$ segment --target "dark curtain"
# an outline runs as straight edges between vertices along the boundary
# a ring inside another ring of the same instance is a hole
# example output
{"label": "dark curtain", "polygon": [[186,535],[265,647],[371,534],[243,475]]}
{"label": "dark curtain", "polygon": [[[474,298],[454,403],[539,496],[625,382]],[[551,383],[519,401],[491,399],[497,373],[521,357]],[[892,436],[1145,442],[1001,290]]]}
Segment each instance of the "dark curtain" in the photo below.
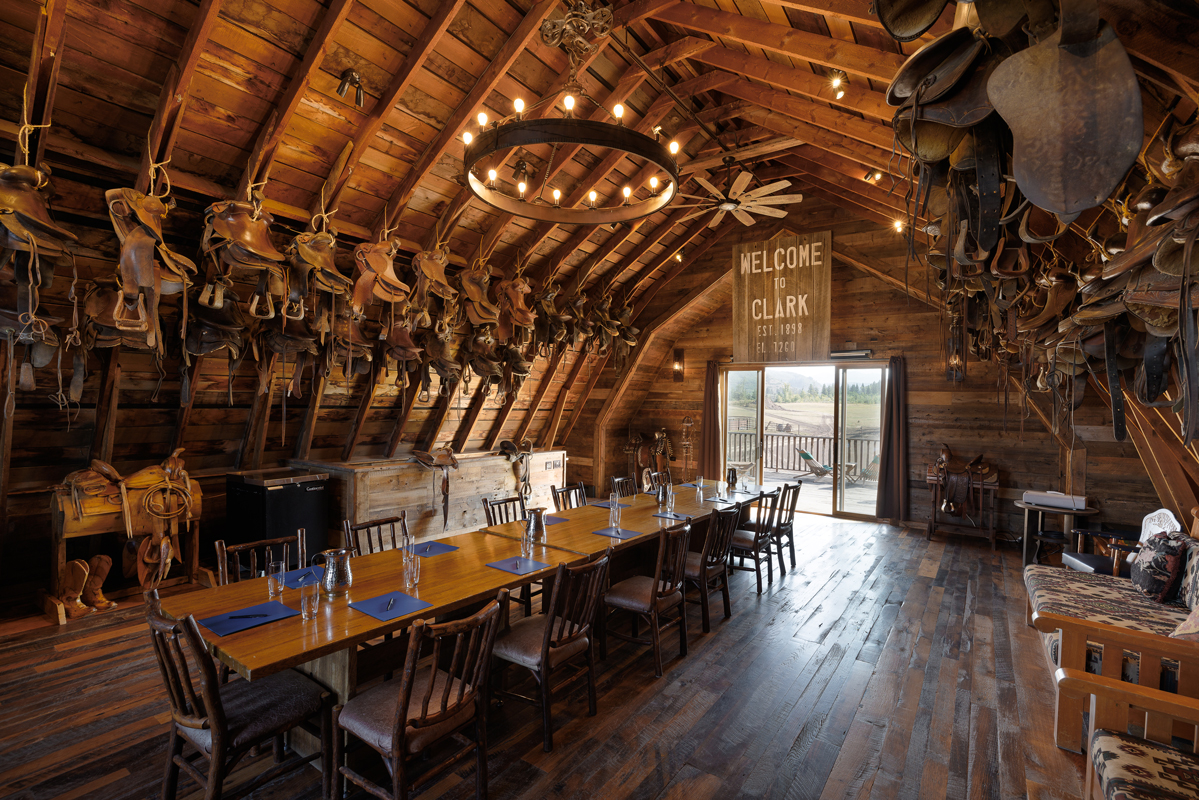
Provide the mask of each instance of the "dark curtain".
{"label": "dark curtain", "polygon": [[879,476],[876,510],[877,517],[901,523],[909,519],[908,488],[908,477],[906,399],[906,381],[903,357],[893,356],[889,360],[889,382],[883,413]]}
{"label": "dark curtain", "polygon": [[719,400],[719,368],[717,362],[708,360],[705,378],[700,437],[697,462],[697,474],[709,479],[719,479],[721,472],[720,423]]}

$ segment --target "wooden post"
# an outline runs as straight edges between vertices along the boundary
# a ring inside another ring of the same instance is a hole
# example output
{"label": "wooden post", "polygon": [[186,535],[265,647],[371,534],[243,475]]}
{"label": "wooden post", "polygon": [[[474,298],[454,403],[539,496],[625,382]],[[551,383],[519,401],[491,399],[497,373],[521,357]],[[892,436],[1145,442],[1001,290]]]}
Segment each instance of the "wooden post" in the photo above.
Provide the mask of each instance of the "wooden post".
{"label": "wooden post", "polygon": [[458,391],[459,383],[454,383],[448,394],[438,396],[432,415],[432,428],[417,449],[429,452],[434,448],[451,410],[453,395]]}
{"label": "wooden post", "polygon": [[316,423],[318,419],[323,397],[327,384],[327,377],[318,374],[313,382],[312,390],[308,405],[301,423],[293,451],[293,457],[297,459],[305,459],[309,458]]}
{"label": "wooden post", "polygon": [[592,373],[562,434],[561,439],[564,443],[568,439],[575,425],[581,416],[584,408],[609,359],[607,355],[594,364]]}
{"label": "wooden post", "polygon": [[237,470],[250,469],[259,469],[265,444],[270,407],[276,380],[275,373],[280,354],[271,353],[269,364],[270,378],[265,392],[255,394],[239,449],[237,460]]}
{"label": "wooden post", "polygon": [[574,363],[570,372],[556,398],[549,422],[541,438],[540,443],[543,448],[552,448],[563,413],[568,394],[578,377],[587,359],[586,354],[581,354]]}
{"label": "wooden post", "polygon": [[542,379],[538,386],[531,404],[525,417],[514,436],[514,441],[519,445],[524,440],[538,410],[552,382],[565,351],[565,347],[558,347],[552,354]]}
{"label": "wooden post", "polygon": [[518,393],[510,392],[506,397],[504,402],[485,440],[483,450],[490,451],[494,449],[503,428],[514,406]]}
{"label": "wooden post", "polygon": [[386,372],[386,357],[381,349],[376,349],[367,386],[341,454],[341,461],[349,461],[361,435],[362,428],[368,415],[378,388]]}
{"label": "wooden post", "polygon": [[458,427],[451,445],[454,452],[459,453],[463,452],[486,400],[485,387],[489,384],[485,381],[480,381],[466,412]]}
{"label": "wooden post", "polygon": [[97,459],[107,462],[111,460],[115,434],[115,426],[118,407],[118,399],[121,371],[119,360],[120,346],[115,346],[109,349],[108,359],[103,368],[100,388],[95,411],[95,424],[89,459]]}
{"label": "wooden post", "polygon": [[197,389],[197,383],[205,357],[204,355],[194,355],[192,359],[187,385],[188,389],[187,394],[181,397],[181,406],[177,418],[176,426],[172,439],[171,451],[182,446],[193,408]]}
{"label": "wooden post", "polygon": [[389,460],[395,457],[403,438],[403,431],[409,419],[414,408],[415,402],[420,390],[420,382],[416,377],[412,377],[399,415],[396,420],[386,451],[386,456]]}

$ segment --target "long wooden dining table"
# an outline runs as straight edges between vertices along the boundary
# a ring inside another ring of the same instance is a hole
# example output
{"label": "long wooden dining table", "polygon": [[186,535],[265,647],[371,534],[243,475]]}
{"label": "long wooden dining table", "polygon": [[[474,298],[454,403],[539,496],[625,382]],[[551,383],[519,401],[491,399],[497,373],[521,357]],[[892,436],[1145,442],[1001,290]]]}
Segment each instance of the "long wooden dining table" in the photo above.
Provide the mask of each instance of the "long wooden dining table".
{"label": "long wooden dining table", "polygon": [[[567,521],[547,526],[545,540],[534,543],[532,559],[547,566],[521,576],[486,565],[520,556],[523,523],[512,523],[435,540],[458,549],[423,559],[418,587],[409,594],[432,605],[427,608],[385,622],[351,608],[350,604],[402,589],[402,551],[392,550],[350,558],[353,582],[347,596],[322,599],[315,620],[304,620],[298,615],[225,636],[200,628],[213,655],[249,681],[293,667],[316,679],[335,694],[339,703],[351,698],[360,682],[388,671],[402,661],[402,636],[380,642],[383,636],[400,632],[419,618],[431,619],[476,607],[496,597],[501,588],[513,589],[551,577],[561,562],[576,565],[604,552],[609,546],[621,551],[657,536],[659,530],[679,523],[661,517],[654,496],[642,494],[624,499],[620,527],[636,534],[623,540],[594,533],[608,526],[609,509],[594,504],[552,514]],[[246,608],[269,600],[266,578],[254,578],[203,591],[170,596],[162,599],[162,610],[175,619],[193,614],[198,620]],[[699,500],[695,488],[676,486],[674,513],[699,521],[726,504]],[[300,590],[284,588],[280,601],[287,606],[299,610]],[[737,505],[757,499],[755,495],[730,496],[728,500]],[[714,495],[712,482],[705,482],[708,495]]]}

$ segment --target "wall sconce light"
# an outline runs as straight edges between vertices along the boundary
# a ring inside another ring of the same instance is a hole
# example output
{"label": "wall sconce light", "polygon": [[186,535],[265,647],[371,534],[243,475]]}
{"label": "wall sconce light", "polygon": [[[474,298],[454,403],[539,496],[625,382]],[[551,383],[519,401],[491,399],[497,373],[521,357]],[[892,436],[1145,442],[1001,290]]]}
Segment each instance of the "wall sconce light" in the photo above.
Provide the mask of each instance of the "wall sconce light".
{"label": "wall sconce light", "polygon": [[337,92],[340,97],[344,98],[351,86],[355,87],[355,102],[358,107],[363,107],[365,100],[364,90],[361,84],[361,77],[353,68],[347,68],[341,75],[340,81]]}
{"label": "wall sconce light", "polygon": [[672,370],[674,382],[684,382],[684,349],[675,349],[673,352],[673,366]]}

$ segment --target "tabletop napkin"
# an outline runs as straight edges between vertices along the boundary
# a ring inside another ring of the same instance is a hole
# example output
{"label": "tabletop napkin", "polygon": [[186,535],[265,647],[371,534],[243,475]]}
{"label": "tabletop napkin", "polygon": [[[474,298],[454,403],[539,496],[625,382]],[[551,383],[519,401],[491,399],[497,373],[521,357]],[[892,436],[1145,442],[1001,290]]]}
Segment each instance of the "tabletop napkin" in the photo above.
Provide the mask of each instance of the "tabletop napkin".
{"label": "tabletop napkin", "polygon": [[554,516],[545,516],[544,521],[545,525],[552,525],[566,522],[570,521],[567,518]]}
{"label": "tabletop napkin", "polygon": [[660,512],[652,515],[654,517],[675,520],[684,520],[688,517],[674,512]]}
{"label": "tabletop napkin", "polygon": [[421,557],[431,557],[455,551],[459,549],[457,546],[450,545],[440,542],[435,541],[424,543],[415,543],[404,548],[412,552]]}
{"label": "tabletop napkin", "polygon": [[305,568],[289,571],[284,574],[284,584],[285,588],[294,589],[299,589],[302,585],[310,583],[319,583],[324,574],[324,565]]}
{"label": "tabletop napkin", "polygon": [[[367,600],[351,603],[349,607],[369,615],[381,621],[389,621],[431,607],[431,603],[418,599],[399,591],[394,591]],[[394,600],[390,610],[386,609],[390,600]]]}
{"label": "tabletop napkin", "polygon": [[493,568],[518,575],[524,575],[552,565],[520,557],[489,563],[485,565]]}
{"label": "tabletop napkin", "polygon": [[598,530],[592,531],[593,534],[625,540],[633,538],[642,535],[640,532],[619,528],[620,529],[608,527]]}
{"label": "tabletop napkin", "polygon": [[[611,506],[609,501],[600,502],[591,504],[592,507],[610,509]],[[626,508],[631,507],[627,504],[617,502],[620,508]]]}
{"label": "tabletop napkin", "polygon": [[[198,620],[198,623],[218,636],[225,636],[279,620],[300,615],[300,611],[292,609],[277,601],[268,602]],[[265,616],[246,619],[230,619],[235,616],[260,615]]]}
{"label": "tabletop napkin", "polygon": [[703,502],[719,503],[724,504],[735,504],[735,501],[722,497],[714,495],[714,496],[704,498]]}

